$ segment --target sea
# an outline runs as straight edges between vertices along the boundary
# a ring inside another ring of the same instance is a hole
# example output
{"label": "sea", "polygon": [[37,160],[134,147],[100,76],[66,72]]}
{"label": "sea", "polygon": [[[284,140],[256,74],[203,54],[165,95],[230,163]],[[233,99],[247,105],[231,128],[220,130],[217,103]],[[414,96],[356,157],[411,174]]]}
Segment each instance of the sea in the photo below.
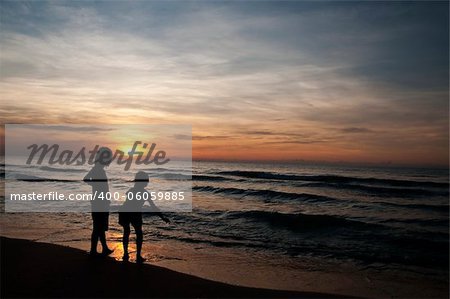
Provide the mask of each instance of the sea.
{"label": "sea", "polygon": [[[238,268],[239,277],[231,275],[223,280],[233,282],[246,281],[244,276],[266,271],[273,287],[296,289],[294,280],[284,283],[275,280],[289,280],[289,275],[297,272],[335,271],[340,267],[349,266],[349,272],[368,271],[379,274],[398,273],[397,278],[404,276],[448,282],[449,262],[449,169],[414,168],[383,166],[364,166],[318,163],[262,163],[196,162],[185,164],[178,162],[169,167],[145,166],[151,180],[147,190],[152,191],[152,177],[160,183],[165,180],[171,183],[192,181],[192,212],[168,212],[172,224],[166,224],[152,213],[144,213],[144,241],[153,245],[146,251],[149,261],[175,267],[183,262],[191,266],[182,268],[187,272],[202,275],[202,268],[212,276],[222,268],[228,271]],[[71,245],[88,249],[91,220],[89,213],[3,213],[1,235],[20,236],[27,230],[32,231],[35,240]],[[64,168],[42,166],[24,171],[22,166],[10,164],[5,175],[3,163],[2,180],[10,180],[20,184],[53,184],[86,193],[91,189],[81,180],[88,170],[87,166]],[[130,173],[106,168],[111,191],[124,192],[132,186]],[[120,246],[122,229],[117,220],[117,206],[111,206],[109,240]],[[6,199],[2,196],[2,208]],[[261,277],[253,281],[265,281]],[[196,251],[204,253],[201,258]],[[172,250],[172,254],[163,250]]]}

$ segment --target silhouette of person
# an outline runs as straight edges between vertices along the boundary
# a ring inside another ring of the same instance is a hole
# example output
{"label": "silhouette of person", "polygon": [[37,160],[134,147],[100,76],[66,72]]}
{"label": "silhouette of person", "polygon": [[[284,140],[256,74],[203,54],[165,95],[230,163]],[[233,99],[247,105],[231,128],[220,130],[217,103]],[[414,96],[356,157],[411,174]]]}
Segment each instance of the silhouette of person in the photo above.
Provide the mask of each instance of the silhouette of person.
{"label": "silhouette of person", "polygon": [[[142,225],[142,207],[146,201],[150,206],[154,214],[158,215],[161,219],[167,223],[171,221],[163,215],[156,206],[151,199],[151,194],[145,188],[149,182],[149,178],[148,174],[140,170],[136,175],[134,180],[135,184],[134,187],[128,190],[126,200],[119,210],[119,224],[124,227],[123,242],[123,248],[124,250],[123,261],[129,261],[128,247],[130,231],[130,223],[133,227],[136,234],[136,245],[137,249],[136,262],[141,263],[146,260],[141,256],[141,252],[143,240]],[[142,195],[147,192],[146,196]],[[140,200],[135,199],[140,197]]]}
{"label": "silhouette of person", "polygon": [[106,195],[109,191],[108,181],[107,176],[105,171],[105,167],[109,166],[112,160],[112,151],[106,147],[101,147],[96,153],[94,166],[83,179],[86,183],[92,186],[93,199],[91,202],[91,208],[93,224],[91,239],[90,255],[94,256],[98,255],[97,248],[98,241],[100,241],[102,246],[102,255],[110,255],[114,250],[109,249],[106,242],[106,237],[105,233],[108,229],[109,223],[109,211],[110,201],[106,199]]}

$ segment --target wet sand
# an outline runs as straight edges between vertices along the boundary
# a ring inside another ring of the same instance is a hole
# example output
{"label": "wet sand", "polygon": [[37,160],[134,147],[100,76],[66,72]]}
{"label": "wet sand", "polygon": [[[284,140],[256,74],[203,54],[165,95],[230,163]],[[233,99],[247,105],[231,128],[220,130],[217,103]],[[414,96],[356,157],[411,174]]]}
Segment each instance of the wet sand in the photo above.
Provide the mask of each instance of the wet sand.
{"label": "wet sand", "polygon": [[[448,298],[448,273],[437,277],[428,273],[401,270],[397,271],[379,270],[375,267],[356,267],[348,262],[317,259],[313,260],[278,258],[265,252],[248,254],[239,249],[212,247],[189,244],[175,240],[159,241],[159,238],[145,238],[142,254],[147,258],[147,263],[162,268],[209,280],[219,281],[228,285],[252,287],[258,289],[288,290],[300,294],[306,292],[370,298]],[[18,214],[6,213],[0,215],[0,236],[25,239],[37,242],[44,242],[78,249],[84,256],[90,245],[89,241],[90,227],[85,224],[90,219],[88,215],[75,214],[71,215],[45,214]],[[122,232],[111,229],[107,236],[110,247],[116,249],[112,256],[120,266],[123,252],[121,242]],[[134,261],[134,240],[130,240],[130,261]],[[31,256],[23,254],[24,259],[40,257],[42,255],[31,252]],[[49,258],[47,262],[52,265],[53,260]],[[25,262],[23,268],[31,267]],[[112,214],[112,221],[117,221]],[[83,286],[80,282],[78,286]]]}
{"label": "wet sand", "polygon": [[119,262],[112,258],[92,258],[85,251],[53,244],[34,242],[26,240],[1,237],[1,298],[16,297],[80,297],[87,298],[101,297],[105,298],[124,297],[156,298],[161,297],[223,297],[262,297],[319,298],[334,298],[339,296],[329,294],[306,292],[284,291],[236,286],[204,279],[152,265]]}

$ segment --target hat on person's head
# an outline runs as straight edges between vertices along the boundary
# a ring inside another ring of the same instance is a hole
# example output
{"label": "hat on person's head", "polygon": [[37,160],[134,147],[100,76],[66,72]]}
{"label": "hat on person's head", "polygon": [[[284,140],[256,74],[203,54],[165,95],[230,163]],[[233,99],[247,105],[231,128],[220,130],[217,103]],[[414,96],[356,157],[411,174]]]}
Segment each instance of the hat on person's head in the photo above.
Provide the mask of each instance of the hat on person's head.
{"label": "hat on person's head", "polygon": [[147,173],[143,171],[139,171],[139,173],[138,171],[135,177],[135,180],[133,181],[138,182],[149,182],[149,177]]}

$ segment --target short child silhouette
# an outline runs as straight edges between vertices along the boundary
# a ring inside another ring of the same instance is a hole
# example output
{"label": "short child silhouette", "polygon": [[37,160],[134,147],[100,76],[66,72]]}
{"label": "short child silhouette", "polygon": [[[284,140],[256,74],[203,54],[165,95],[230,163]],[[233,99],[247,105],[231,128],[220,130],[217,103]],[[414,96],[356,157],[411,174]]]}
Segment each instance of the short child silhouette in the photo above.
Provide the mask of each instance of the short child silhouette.
{"label": "short child silhouette", "polygon": [[[145,188],[149,182],[149,178],[148,174],[142,171],[140,171],[136,174],[134,187],[127,191],[127,198],[125,202],[122,206],[119,213],[119,224],[124,227],[123,242],[123,248],[124,250],[123,261],[129,261],[128,247],[130,231],[130,223],[133,227],[136,234],[136,245],[137,249],[136,262],[141,263],[146,260],[141,256],[141,252],[143,240],[142,225],[142,207],[146,201],[159,217],[167,223],[171,222],[163,215],[155,205],[151,199],[151,195]],[[148,193],[145,196],[144,193]]]}

